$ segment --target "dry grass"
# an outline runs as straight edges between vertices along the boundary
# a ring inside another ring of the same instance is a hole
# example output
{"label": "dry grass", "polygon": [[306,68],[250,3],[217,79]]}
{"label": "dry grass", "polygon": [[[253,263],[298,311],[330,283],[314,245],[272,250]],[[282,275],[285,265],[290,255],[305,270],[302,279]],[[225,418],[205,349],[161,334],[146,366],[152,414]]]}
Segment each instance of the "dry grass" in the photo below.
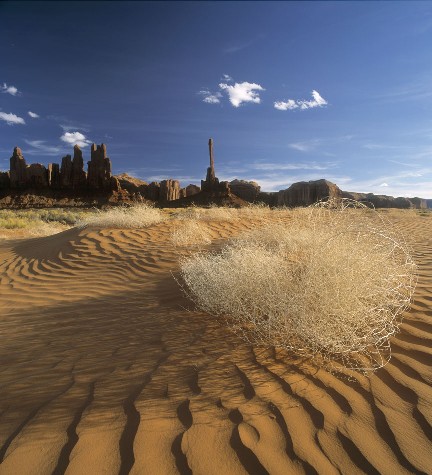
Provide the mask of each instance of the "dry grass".
{"label": "dry grass", "polygon": [[129,207],[120,207],[114,208],[104,211],[95,210],[95,212],[81,220],[77,224],[78,227],[87,227],[89,226],[105,228],[140,228],[145,227],[165,221],[168,218],[158,209],[144,204],[141,204]]}
{"label": "dry grass", "polygon": [[200,253],[181,260],[181,274],[186,292],[199,308],[217,316],[223,316],[233,330],[251,342],[291,350],[302,356],[314,358],[319,364],[335,368],[339,365],[366,372],[382,367],[390,358],[389,339],[398,329],[403,311],[407,309],[415,286],[415,265],[404,241],[382,217],[379,213],[347,200],[337,204],[329,203],[291,212],[291,219],[289,223],[266,226],[244,235],[228,244],[218,253]]}
{"label": "dry grass", "polygon": [[210,230],[206,223],[195,219],[188,219],[179,222],[181,223],[175,225],[170,238],[175,246],[197,246],[209,244],[211,241],[211,237]]}

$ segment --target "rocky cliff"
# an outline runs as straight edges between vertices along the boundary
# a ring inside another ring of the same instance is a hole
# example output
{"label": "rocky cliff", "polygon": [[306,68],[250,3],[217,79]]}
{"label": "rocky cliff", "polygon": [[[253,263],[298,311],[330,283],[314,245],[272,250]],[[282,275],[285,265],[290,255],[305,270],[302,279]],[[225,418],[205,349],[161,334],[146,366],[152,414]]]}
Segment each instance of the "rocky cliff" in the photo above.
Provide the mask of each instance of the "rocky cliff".
{"label": "rocky cliff", "polygon": [[288,189],[279,191],[277,197],[277,206],[284,206],[293,207],[298,206],[308,206],[323,199],[329,198],[333,198],[337,199],[342,197],[342,191],[335,184],[323,179],[319,180],[306,182],[298,182],[291,185]]}
{"label": "rocky cliff", "polygon": [[396,197],[385,195],[376,195],[372,193],[360,193],[343,191],[342,194],[343,197],[366,203],[371,203],[376,208],[388,208],[411,209],[425,209],[428,207],[427,200],[416,197],[412,198],[400,197]]}
{"label": "rocky cliff", "polygon": [[232,193],[246,201],[251,203],[256,201],[261,189],[259,185],[254,181],[249,181],[236,179],[229,182],[230,189]]}

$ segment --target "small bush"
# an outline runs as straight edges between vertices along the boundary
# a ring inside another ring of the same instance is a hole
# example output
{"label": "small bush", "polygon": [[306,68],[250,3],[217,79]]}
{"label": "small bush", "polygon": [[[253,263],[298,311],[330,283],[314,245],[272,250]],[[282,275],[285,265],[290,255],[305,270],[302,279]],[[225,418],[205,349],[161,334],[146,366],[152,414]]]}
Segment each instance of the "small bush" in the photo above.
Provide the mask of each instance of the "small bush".
{"label": "small bush", "polygon": [[415,265],[403,240],[377,212],[368,210],[355,202],[343,200],[337,203],[329,202],[307,209],[293,210],[289,223],[266,226],[244,235],[226,245],[219,253],[200,253],[181,260],[181,275],[184,282],[184,290],[200,309],[225,318],[232,330],[241,335],[249,342],[284,348],[314,359],[322,365],[333,368],[339,365],[366,372],[383,366],[389,359],[389,339],[398,329],[402,313],[409,305],[415,286]]}
{"label": "small bush", "polygon": [[160,210],[150,206],[142,204],[129,207],[119,207],[110,209],[107,211],[100,211],[98,210],[94,213],[85,217],[77,223],[77,227],[85,227],[90,226],[106,228],[140,228],[159,223],[167,219]]}

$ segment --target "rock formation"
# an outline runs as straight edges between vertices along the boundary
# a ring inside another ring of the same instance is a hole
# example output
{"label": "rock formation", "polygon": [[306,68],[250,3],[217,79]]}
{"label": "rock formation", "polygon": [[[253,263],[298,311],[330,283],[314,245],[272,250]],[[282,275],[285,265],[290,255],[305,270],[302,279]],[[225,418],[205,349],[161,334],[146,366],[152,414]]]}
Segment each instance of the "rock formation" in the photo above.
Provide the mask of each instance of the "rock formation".
{"label": "rock formation", "polygon": [[58,189],[60,186],[60,171],[59,164],[54,163],[48,165],[47,174],[48,172],[48,182],[50,187],[54,189]]}
{"label": "rock formation", "polygon": [[180,198],[180,184],[178,180],[167,179],[169,180],[164,180],[160,182],[160,186],[159,201],[171,201],[176,200]]}
{"label": "rock formation", "polygon": [[19,147],[15,147],[13,153],[12,157],[10,159],[10,184],[11,188],[22,188],[26,187],[27,183],[27,167],[26,162]]}
{"label": "rock formation", "polygon": [[198,186],[193,184],[189,184],[186,188],[186,195],[184,196],[192,196],[200,192],[201,190],[202,189]]}
{"label": "rock formation", "polygon": [[151,182],[148,186],[146,195],[145,197],[150,200],[155,201],[159,201],[160,195],[160,184],[157,182]]}
{"label": "rock formation", "polygon": [[376,208],[388,208],[411,209],[413,208],[418,209],[427,209],[427,200],[422,199],[417,197],[413,198],[400,197],[396,197],[385,195],[376,195],[372,193],[364,193],[348,192],[342,191],[343,197],[366,203],[370,203]]}
{"label": "rock formation", "polygon": [[214,193],[219,192],[225,193],[230,191],[228,182],[219,182],[219,180],[215,174],[214,162],[213,145],[213,140],[214,139],[210,138],[208,144],[209,147],[210,165],[207,169],[206,179],[201,181],[201,191]]}
{"label": "rock formation", "polygon": [[229,183],[230,188],[232,193],[233,193],[244,200],[250,202],[256,201],[257,197],[261,189],[257,182],[251,181],[241,180],[235,179]]}
{"label": "rock formation", "polygon": [[91,159],[88,163],[88,175],[87,179],[88,187],[94,189],[105,190],[110,189],[111,183],[111,162],[106,153],[106,144],[101,144],[100,146],[96,146],[96,144],[92,144],[91,149]]}
{"label": "rock formation", "polygon": [[9,189],[10,187],[10,177],[9,172],[0,172],[0,190],[5,189]]}
{"label": "rock formation", "polygon": [[72,160],[71,155],[68,154],[62,158],[61,166],[60,171],[60,186],[63,188],[71,188],[72,186]]}
{"label": "rock formation", "polygon": [[84,162],[81,150],[78,145],[74,145],[74,156],[72,162],[72,176],[71,174],[72,188],[75,189],[81,189],[85,187],[87,183],[87,176],[84,170]]}
{"label": "rock formation", "polygon": [[45,166],[36,162],[35,164],[30,164],[27,168],[26,173],[27,171],[27,185],[33,188],[47,188],[49,185],[48,176],[48,172]]}
{"label": "rock formation", "polygon": [[333,198],[337,199],[342,197],[342,191],[335,184],[323,179],[322,180],[303,182],[298,182],[291,185],[288,189],[279,191],[278,193],[277,206],[284,206],[293,207],[298,206],[308,206],[323,199],[329,198]]}
{"label": "rock formation", "polygon": [[130,176],[126,173],[124,173],[115,176],[119,182],[121,189],[126,190],[131,193],[140,193],[143,197],[147,191],[148,183],[138,178]]}

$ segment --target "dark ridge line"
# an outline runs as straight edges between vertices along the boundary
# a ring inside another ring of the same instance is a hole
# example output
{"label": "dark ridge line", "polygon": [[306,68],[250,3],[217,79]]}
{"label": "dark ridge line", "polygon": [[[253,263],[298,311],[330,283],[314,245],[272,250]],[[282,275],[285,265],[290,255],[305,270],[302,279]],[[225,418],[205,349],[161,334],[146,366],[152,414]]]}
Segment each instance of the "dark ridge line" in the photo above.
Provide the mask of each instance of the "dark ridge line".
{"label": "dark ridge line", "polygon": [[[428,322],[423,321],[413,320],[404,319],[404,324],[408,327],[412,327],[415,329],[426,332],[431,333],[432,331],[432,324]],[[404,326],[400,329],[405,333],[409,333],[409,332]]]}
{"label": "dark ridge line", "polygon": [[65,473],[70,462],[70,456],[75,446],[79,439],[76,429],[82,418],[84,412],[90,405],[94,399],[95,382],[90,382],[89,387],[88,394],[86,399],[82,406],[77,410],[73,419],[66,431],[68,438],[68,440],[61,450],[56,466],[51,475],[62,475]]}
{"label": "dark ridge line", "polygon": [[177,408],[177,414],[178,418],[187,430],[191,427],[193,423],[193,419],[192,414],[189,407],[190,403],[190,399],[187,399],[181,403]]}
{"label": "dark ridge line", "polygon": [[237,456],[241,464],[249,475],[270,475],[268,471],[264,467],[261,463],[258,458],[253,451],[244,445],[241,440],[237,423],[234,427],[230,439],[230,444]]}
{"label": "dark ridge line", "polygon": [[198,370],[193,369],[193,371],[192,375],[188,378],[187,383],[192,392],[196,395],[200,394],[202,390],[198,383],[199,381],[199,375]]}
{"label": "dark ridge line", "polygon": [[243,422],[243,417],[239,410],[238,409],[234,409],[230,411],[229,410],[228,417],[230,420],[232,422],[237,425]]}
{"label": "dark ridge line", "polygon": [[361,470],[368,475],[381,475],[379,471],[368,461],[355,444],[349,438],[344,435],[337,428],[336,434],[345,450],[345,452],[356,466]]}
{"label": "dark ridge line", "polygon": [[397,341],[402,341],[406,343],[411,344],[418,346],[423,346],[425,349],[425,353],[429,355],[431,355],[431,353],[426,351],[427,350],[431,350],[432,348],[432,340],[428,339],[428,338],[410,334],[411,333],[405,332],[403,333],[401,332],[394,336],[394,340]]}
{"label": "dark ridge line", "polygon": [[374,398],[372,392],[368,401],[370,405],[371,411],[375,421],[375,426],[379,435],[385,444],[387,444],[394,454],[401,465],[408,470],[414,473],[419,473],[417,469],[413,466],[405,456],[399,446],[392,430],[388,423],[384,413],[377,405]]}
{"label": "dark ridge line", "polygon": [[129,395],[123,402],[123,409],[126,416],[126,421],[125,426],[119,440],[120,464],[119,475],[128,475],[135,462],[134,452],[133,447],[135,438],[140,422],[140,414],[135,406],[135,401],[145,387],[151,380],[153,375],[164,361],[169,357],[169,352],[158,360],[154,368],[146,374],[142,383],[141,383],[134,388]]}
{"label": "dark ridge line", "polygon": [[[392,350],[395,346],[400,349],[399,353],[405,354],[408,350],[409,352],[409,356],[425,366],[430,366],[431,356],[431,354],[417,349],[408,349],[406,348],[402,345],[398,344],[397,340],[394,340],[391,342]],[[395,352],[394,350],[393,353]]]}
{"label": "dark ridge line", "polygon": [[417,407],[413,407],[413,416],[416,421],[419,425],[427,438],[431,441],[432,441],[432,428],[424,416]]}
{"label": "dark ridge line", "polygon": [[406,363],[399,359],[397,353],[392,355],[391,364],[397,368],[407,377],[412,379],[421,384],[423,384],[429,387],[430,383],[423,379],[422,375],[416,370]]}
{"label": "dark ridge line", "polygon": [[175,464],[181,475],[192,475],[192,471],[188,464],[187,455],[182,451],[181,446],[183,436],[185,432],[182,432],[176,436],[171,446],[171,452],[175,459]]}
{"label": "dark ridge line", "polygon": [[313,466],[306,461],[302,459],[298,456],[294,450],[293,442],[284,418],[283,415],[278,408],[273,402],[269,402],[267,405],[269,409],[274,415],[278,424],[282,431],[284,435],[286,440],[286,444],[285,451],[289,458],[294,461],[298,461],[303,467],[306,474],[314,475],[318,475],[318,473]]}
{"label": "dark ridge line", "polygon": [[254,352],[252,354],[255,364],[266,372],[270,374],[281,386],[284,391],[300,403],[308,414],[316,428],[317,429],[322,429],[324,426],[324,416],[321,411],[317,409],[307,400],[301,396],[293,392],[289,383],[288,383],[281,377],[269,369],[263,364],[259,363]]}
{"label": "dark ridge line", "polygon": [[243,390],[244,397],[249,400],[253,398],[256,394],[250,380],[244,372],[235,364],[236,365],[234,365],[242,382],[244,387]]}
{"label": "dark ridge line", "polygon": [[8,449],[11,444],[16,437],[31,420],[35,417],[38,412],[57,398],[61,396],[67,392],[75,383],[73,377],[70,383],[67,387],[58,393],[58,394],[44,402],[30,412],[28,416],[24,420],[6,440],[0,450],[0,465],[4,460],[5,456]]}
{"label": "dark ridge line", "polygon": [[[295,367],[295,370],[292,364],[290,365],[294,372],[295,371],[300,375],[303,375],[308,381],[322,389],[331,397],[337,406],[344,412],[350,416],[352,414],[353,410],[347,399],[342,394],[332,387],[327,385],[317,377],[313,375],[307,373],[300,368]],[[275,361],[279,361],[276,357]]]}
{"label": "dark ridge line", "polygon": [[384,367],[381,371],[378,371],[374,376],[381,381],[388,389],[398,397],[409,404],[415,406],[418,402],[418,396],[415,391],[409,388],[405,385],[397,381]]}

